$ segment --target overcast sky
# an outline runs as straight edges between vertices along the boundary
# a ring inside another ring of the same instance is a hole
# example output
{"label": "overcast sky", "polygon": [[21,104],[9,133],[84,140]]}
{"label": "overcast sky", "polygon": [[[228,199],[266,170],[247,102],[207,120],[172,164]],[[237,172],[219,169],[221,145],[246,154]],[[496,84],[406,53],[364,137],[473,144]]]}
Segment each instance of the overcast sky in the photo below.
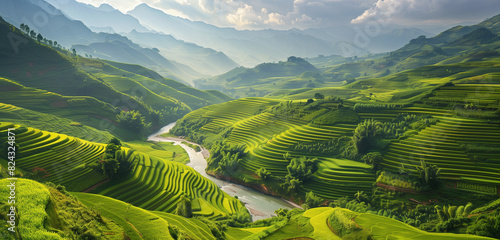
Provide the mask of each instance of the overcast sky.
{"label": "overcast sky", "polygon": [[458,24],[464,24],[476,23],[500,13],[500,0],[319,0],[313,1],[307,0],[171,0],[76,0],[98,6],[103,3],[108,3],[123,12],[127,12],[139,4],[144,3],[170,14],[194,20],[202,21],[222,27],[234,27],[238,29],[263,29],[268,28],[279,29],[321,27],[351,24],[367,24],[374,21],[396,24],[411,27],[418,27],[429,30],[443,28]]}

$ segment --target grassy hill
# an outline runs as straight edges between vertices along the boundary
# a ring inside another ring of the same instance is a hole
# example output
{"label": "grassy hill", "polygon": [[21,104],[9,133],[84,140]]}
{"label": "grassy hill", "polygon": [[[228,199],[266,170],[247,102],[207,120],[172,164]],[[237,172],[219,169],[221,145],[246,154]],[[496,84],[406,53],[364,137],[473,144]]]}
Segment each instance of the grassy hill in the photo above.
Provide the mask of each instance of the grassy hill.
{"label": "grassy hill", "polygon": [[[125,155],[130,155],[127,159],[132,166],[130,174],[114,179],[92,191],[100,194],[120,199],[149,210],[174,212],[182,194],[193,201],[193,213],[199,215],[214,218],[223,217],[240,211],[243,207],[242,203],[222,191],[214,184],[189,167],[169,160],[174,160],[175,156],[181,154],[183,150],[179,146],[176,152],[161,151],[161,157],[155,157],[139,152],[134,152],[129,148],[123,149]],[[19,175],[25,175],[30,176],[34,169],[43,169],[45,175],[41,177],[32,176],[41,181],[48,181],[66,186],[70,191],[82,191],[106,179],[105,175],[92,169],[90,165],[103,157],[106,145],[94,143],[69,136],[40,130],[29,127],[23,132],[16,134],[16,143],[19,147],[16,159],[16,165],[19,170]],[[6,132],[8,128],[22,129],[21,126],[2,122],[0,128],[2,135],[2,142],[6,141]],[[7,168],[7,159],[0,159],[2,165]],[[147,149],[140,145],[131,143],[131,146],[139,146],[142,150]]]}
{"label": "grassy hill", "polygon": [[[478,239],[493,239],[489,238],[462,234],[444,233],[428,233],[405,224],[391,218],[375,215],[371,213],[358,213],[342,208],[314,208],[306,211],[297,209],[280,213],[278,217],[253,223],[246,226],[231,226],[221,228],[218,222],[202,218],[185,218],[178,215],[162,212],[146,210],[115,199],[100,195],[85,193],[69,193],[59,186],[51,184],[45,185],[32,180],[24,179],[18,179],[16,183],[17,195],[17,216],[20,222],[14,235],[2,228],[2,239],[65,239],[86,238],[109,239],[179,239],[183,237],[193,239],[283,239],[299,237],[305,239],[343,239],[347,236],[368,237],[372,239]],[[0,190],[5,199],[8,194],[7,180],[2,178]],[[1,206],[6,206],[4,199]]]}
{"label": "grassy hill", "polygon": [[[2,228],[0,235],[4,239],[123,239],[123,230],[121,224],[103,215],[94,209],[88,208],[64,190],[59,186],[51,185],[45,185],[32,180],[24,179],[19,179],[15,181],[16,183],[16,210],[15,212],[17,225],[14,233],[7,231],[7,228]],[[11,205],[6,203],[9,195],[9,189],[7,186],[11,181],[4,179],[0,179],[1,186],[0,188],[1,198],[0,203],[2,207],[2,215],[6,216]]]}
{"label": "grassy hill", "polygon": [[293,57],[289,57],[286,62],[270,63],[263,63],[258,65],[253,68],[243,68],[245,67],[236,68],[224,74],[212,78],[199,80],[195,81],[195,86],[202,89],[212,89],[223,90],[233,96],[245,97],[246,96],[263,96],[271,92],[272,90],[296,88],[304,86],[308,80],[320,78],[318,69],[302,58]]}
{"label": "grassy hill", "polygon": [[[145,124],[152,123],[151,128],[156,129],[170,122],[174,121],[187,112],[200,107],[229,100],[226,95],[213,91],[200,91],[170,79],[163,78],[157,73],[141,66],[114,62],[108,62],[76,56],[64,50],[49,46],[45,43],[39,43],[17,29],[2,20],[0,24],[0,30],[3,34],[0,67],[2,72],[0,82],[3,94],[0,98],[1,102],[67,119],[102,130],[106,130],[124,139],[131,139],[140,137],[137,133],[118,123],[117,115],[122,111],[136,111],[144,117]],[[13,49],[9,36],[17,36],[24,41]]]}

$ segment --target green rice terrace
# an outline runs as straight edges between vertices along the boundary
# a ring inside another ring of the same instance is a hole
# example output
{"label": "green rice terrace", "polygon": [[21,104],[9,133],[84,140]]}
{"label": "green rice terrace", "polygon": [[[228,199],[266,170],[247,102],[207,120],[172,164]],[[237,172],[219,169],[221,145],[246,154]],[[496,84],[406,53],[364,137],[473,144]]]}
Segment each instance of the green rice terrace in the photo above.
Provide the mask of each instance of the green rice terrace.
{"label": "green rice terrace", "polygon": [[[56,43],[56,39],[47,39],[26,23],[13,25],[0,18],[0,218],[0,239],[94,239],[255,240],[259,239],[318,240],[354,239],[359,240],[394,239],[500,239],[500,19],[499,15],[472,26],[457,26],[433,37],[419,36],[393,52],[347,57],[333,55],[304,58],[291,56],[284,61],[257,64],[254,68],[238,67],[220,76],[201,76],[186,86],[184,80],[166,78],[176,71],[196,71],[176,62],[155,46],[143,47],[118,34],[94,33],[89,28],[87,33],[154,67],[161,61],[158,72],[136,64],[112,61],[115,57],[99,53],[99,58]],[[8,0],[9,4],[22,4],[30,12],[43,11],[33,0]],[[184,45],[195,46],[229,60],[225,53],[175,39]],[[53,15],[47,28],[55,30],[65,14]],[[75,26],[68,41],[83,44],[81,39],[73,37],[81,31]],[[13,36],[20,37],[18,49],[12,46]],[[165,69],[166,65],[181,69]]]}

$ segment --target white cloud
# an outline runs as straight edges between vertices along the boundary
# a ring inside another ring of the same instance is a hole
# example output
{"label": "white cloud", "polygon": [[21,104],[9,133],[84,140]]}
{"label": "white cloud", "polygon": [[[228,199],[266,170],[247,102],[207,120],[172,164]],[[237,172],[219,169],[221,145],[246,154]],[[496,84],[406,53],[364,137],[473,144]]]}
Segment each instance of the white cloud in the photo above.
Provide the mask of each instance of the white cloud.
{"label": "white cloud", "polygon": [[488,16],[492,16],[499,13],[500,5],[500,1],[496,0],[476,0],[472,1],[468,0],[378,0],[375,4],[351,21],[354,24],[366,23],[372,20],[381,20],[403,25],[421,25],[441,23],[442,24],[452,24],[467,21],[479,21]]}
{"label": "white cloud", "polygon": [[126,0],[77,0],[79,1],[98,5],[102,3],[109,3],[124,13],[142,2],[173,15],[224,27],[234,27],[240,29],[255,29],[274,28],[279,29],[342,26],[347,26],[351,23],[366,23],[373,19],[390,20],[393,24],[414,26],[433,25],[449,25],[466,21],[473,22],[498,14],[500,7],[500,0]]}

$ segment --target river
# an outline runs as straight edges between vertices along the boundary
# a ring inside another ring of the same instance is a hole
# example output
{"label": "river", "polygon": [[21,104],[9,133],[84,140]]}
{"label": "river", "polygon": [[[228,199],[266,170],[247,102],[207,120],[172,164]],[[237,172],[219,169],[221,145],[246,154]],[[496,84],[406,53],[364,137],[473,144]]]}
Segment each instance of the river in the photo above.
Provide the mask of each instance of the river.
{"label": "river", "polygon": [[[280,208],[291,209],[299,206],[288,201],[273,196],[267,195],[255,190],[241,185],[218,179],[209,175],[205,171],[207,164],[206,159],[209,155],[209,151],[201,147],[202,151],[197,152],[192,148],[182,143],[182,141],[189,142],[183,139],[168,137],[164,137],[158,136],[164,133],[168,133],[175,125],[175,122],[167,125],[148,137],[148,141],[172,142],[176,145],[179,145],[185,149],[188,154],[190,161],[187,165],[195,170],[208,179],[216,184],[220,188],[231,196],[238,196],[238,199],[243,202],[251,214],[254,221],[275,216],[274,211]],[[192,144],[199,145],[195,143],[188,142]]]}

